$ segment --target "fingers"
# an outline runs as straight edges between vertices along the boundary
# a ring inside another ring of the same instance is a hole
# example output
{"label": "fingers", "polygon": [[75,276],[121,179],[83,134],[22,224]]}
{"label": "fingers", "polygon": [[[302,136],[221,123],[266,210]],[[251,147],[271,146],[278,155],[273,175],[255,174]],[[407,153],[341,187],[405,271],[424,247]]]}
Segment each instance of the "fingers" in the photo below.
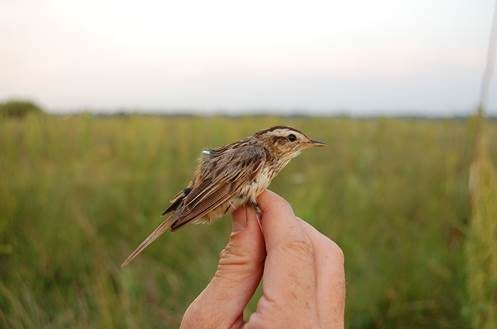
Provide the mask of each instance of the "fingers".
{"label": "fingers", "polygon": [[252,208],[244,208],[234,211],[232,233],[228,244],[221,253],[218,268],[210,283],[190,306],[185,314],[182,323],[182,328],[203,328],[205,324],[209,324],[211,328],[226,328],[243,323],[243,311],[256,289],[261,278],[265,253],[264,241],[255,212]]}
{"label": "fingers", "polygon": [[[248,325],[257,327],[270,318],[273,322],[272,328],[294,328],[313,327],[312,322],[318,323],[316,308],[316,278],[314,270],[313,244],[287,202],[273,192],[265,191],[258,199],[258,203],[262,211],[262,225],[267,253],[264,270],[263,295],[258,304],[257,311],[251,318]],[[276,319],[273,315],[280,315]]]}
{"label": "fingers", "polygon": [[[344,327],[345,279],[343,264],[343,254],[338,246],[304,221],[296,218],[289,204],[276,194],[266,191],[257,199],[262,212],[262,233],[255,212],[251,209],[242,208],[233,214],[233,228],[229,243],[221,254],[218,269],[208,286],[190,306],[185,315],[181,324],[181,328],[227,328],[231,327],[258,328],[262,327],[281,328],[301,328],[305,327],[340,328]],[[243,310],[253,294],[260,280],[263,264],[264,270],[263,295],[259,301],[256,311],[244,327],[243,318]]]}
{"label": "fingers", "polygon": [[301,242],[304,244],[311,242],[300,225],[299,220],[296,218],[290,205],[287,201],[275,193],[267,190],[258,197],[258,204],[262,212],[262,226],[267,250],[274,249],[279,245],[288,243],[289,242]]}
{"label": "fingers", "polygon": [[306,222],[301,219],[301,224],[305,231],[311,239],[314,249],[316,274],[316,281],[317,304],[320,322],[322,328],[344,328],[345,296],[345,284],[344,261],[343,253],[336,243],[332,241]]}

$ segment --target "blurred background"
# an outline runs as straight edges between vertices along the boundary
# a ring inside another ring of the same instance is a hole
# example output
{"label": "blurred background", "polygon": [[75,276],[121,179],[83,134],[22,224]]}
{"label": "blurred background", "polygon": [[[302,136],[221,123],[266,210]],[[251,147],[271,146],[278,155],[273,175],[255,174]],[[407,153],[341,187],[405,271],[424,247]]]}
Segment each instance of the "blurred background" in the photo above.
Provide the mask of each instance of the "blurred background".
{"label": "blurred background", "polygon": [[[0,275],[0,328],[176,328],[185,309],[205,286],[217,267],[217,257],[229,237],[231,223],[227,218],[210,225],[193,226],[163,237],[123,271],[118,265],[161,220],[160,213],[179,189],[189,181],[202,148],[220,146],[276,124],[290,125],[328,143],[330,147],[308,152],[292,162],[270,187],[291,202],[297,214],[341,245],[346,257],[347,328],[497,328],[497,183],[494,164],[497,159],[497,90],[490,80],[495,56],[492,43],[496,36],[493,0],[301,1],[106,1],[5,0],[0,2]],[[247,311],[247,317],[255,308],[258,292]]]}

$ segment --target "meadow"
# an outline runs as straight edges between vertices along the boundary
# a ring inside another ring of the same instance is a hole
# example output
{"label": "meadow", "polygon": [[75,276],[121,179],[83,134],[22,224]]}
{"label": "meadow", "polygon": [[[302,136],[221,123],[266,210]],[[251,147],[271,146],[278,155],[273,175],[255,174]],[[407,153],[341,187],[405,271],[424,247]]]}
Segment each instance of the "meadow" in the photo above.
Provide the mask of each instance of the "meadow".
{"label": "meadow", "polygon": [[[161,238],[127,268],[120,269],[121,260],[160,222],[160,213],[174,194],[188,182],[202,148],[219,146],[275,124],[291,125],[330,145],[326,148],[309,150],[293,161],[273,182],[271,189],[288,199],[296,213],[338,243],[345,253],[347,284],[347,328],[470,328],[470,306],[466,285],[465,240],[471,213],[467,174],[475,152],[474,132],[467,120],[352,119],[348,118],[214,117],[169,117],[129,116],[104,118],[85,115],[64,117],[33,115],[25,119],[0,119],[0,328],[177,328],[186,307],[205,286],[215,270],[218,255],[229,237],[230,220],[225,218],[211,225],[194,225]],[[497,159],[497,122],[487,124],[490,159]]]}

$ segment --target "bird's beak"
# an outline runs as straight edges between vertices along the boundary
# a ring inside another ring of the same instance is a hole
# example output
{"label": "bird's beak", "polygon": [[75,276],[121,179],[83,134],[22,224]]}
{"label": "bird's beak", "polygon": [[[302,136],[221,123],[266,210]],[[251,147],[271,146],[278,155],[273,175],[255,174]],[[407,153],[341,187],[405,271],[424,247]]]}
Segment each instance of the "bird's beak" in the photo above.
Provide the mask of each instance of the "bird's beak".
{"label": "bird's beak", "polygon": [[327,146],[327,144],[323,142],[315,140],[311,140],[310,142],[312,147],[318,147]]}

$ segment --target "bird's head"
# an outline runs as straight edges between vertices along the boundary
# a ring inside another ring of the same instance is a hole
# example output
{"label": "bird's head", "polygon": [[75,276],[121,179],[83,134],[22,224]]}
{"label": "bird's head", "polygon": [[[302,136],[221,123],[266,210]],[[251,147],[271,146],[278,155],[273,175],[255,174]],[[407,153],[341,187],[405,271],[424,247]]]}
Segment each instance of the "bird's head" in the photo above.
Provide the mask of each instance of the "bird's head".
{"label": "bird's head", "polygon": [[298,130],[287,126],[277,126],[257,132],[254,137],[263,143],[266,148],[271,151],[272,154],[281,159],[291,159],[299,155],[302,150],[313,147],[324,146],[327,144],[319,141],[313,140]]}

